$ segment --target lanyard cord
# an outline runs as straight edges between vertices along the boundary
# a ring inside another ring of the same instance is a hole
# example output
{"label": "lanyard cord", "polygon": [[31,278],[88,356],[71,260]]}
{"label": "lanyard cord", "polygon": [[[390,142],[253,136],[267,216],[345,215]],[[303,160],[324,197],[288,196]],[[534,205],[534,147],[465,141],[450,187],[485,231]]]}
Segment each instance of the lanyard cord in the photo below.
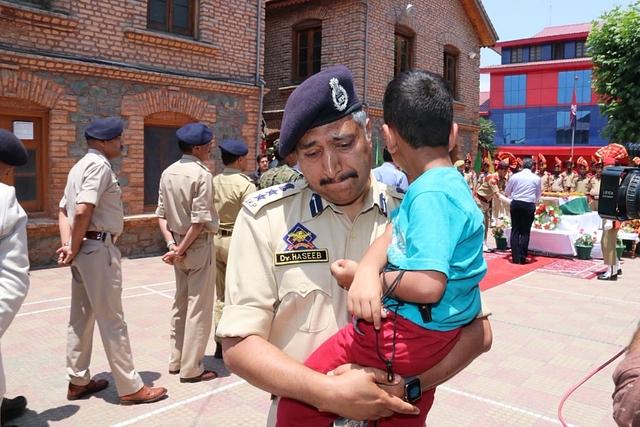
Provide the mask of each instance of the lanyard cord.
{"label": "lanyard cord", "polygon": [[[391,356],[389,358],[385,358],[380,351],[379,340],[380,330],[375,331],[376,350],[379,358],[386,364],[387,374],[387,380],[392,383],[394,376],[392,365],[395,355],[396,347],[396,340],[397,336],[396,332],[397,324],[397,313],[400,306],[405,304],[402,302],[394,302],[393,305],[389,305],[389,308],[393,307],[394,309],[393,329],[392,348]],[[385,287],[385,291],[382,296],[383,303],[387,299],[391,297],[399,301],[394,292],[401,279],[404,274],[405,270],[399,270],[397,275],[390,285],[388,283],[386,277],[386,271],[382,272],[383,283]]]}

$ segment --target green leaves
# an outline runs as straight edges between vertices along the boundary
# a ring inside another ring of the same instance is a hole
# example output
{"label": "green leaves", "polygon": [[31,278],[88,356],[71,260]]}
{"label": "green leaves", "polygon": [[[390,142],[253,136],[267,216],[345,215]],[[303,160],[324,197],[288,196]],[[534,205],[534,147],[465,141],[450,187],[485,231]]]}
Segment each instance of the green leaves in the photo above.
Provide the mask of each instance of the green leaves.
{"label": "green leaves", "polygon": [[598,104],[602,115],[608,118],[608,122],[602,133],[603,138],[608,138],[612,142],[624,144],[628,142],[640,142],[640,73],[640,0],[624,9],[619,6],[601,15],[601,22],[594,21],[587,42],[588,53],[591,57],[593,64],[593,89],[599,96]]}

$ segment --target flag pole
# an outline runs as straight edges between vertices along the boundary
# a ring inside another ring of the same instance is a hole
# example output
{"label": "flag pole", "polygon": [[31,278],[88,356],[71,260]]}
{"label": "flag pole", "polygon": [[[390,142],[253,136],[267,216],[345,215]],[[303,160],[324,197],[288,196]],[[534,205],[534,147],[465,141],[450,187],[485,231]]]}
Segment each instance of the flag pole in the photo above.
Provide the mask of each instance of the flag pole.
{"label": "flag pole", "polygon": [[[573,94],[572,101],[570,117],[570,124],[572,124],[572,131],[571,146],[570,161],[573,163],[574,150],[575,132],[577,125],[577,104],[576,91],[576,87],[578,76],[574,76],[574,81]],[[571,121],[571,115],[573,115],[573,121]]]}

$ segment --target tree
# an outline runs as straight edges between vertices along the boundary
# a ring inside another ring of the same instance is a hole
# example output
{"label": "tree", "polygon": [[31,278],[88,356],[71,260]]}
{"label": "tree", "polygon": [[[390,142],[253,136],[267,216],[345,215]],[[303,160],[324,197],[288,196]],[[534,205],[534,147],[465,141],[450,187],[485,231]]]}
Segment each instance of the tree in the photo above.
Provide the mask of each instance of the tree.
{"label": "tree", "polygon": [[490,120],[480,117],[479,120],[480,129],[478,137],[478,153],[480,154],[485,152],[493,155],[497,151],[497,147],[493,143],[496,131],[494,123]]}
{"label": "tree", "polygon": [[608,122],[602,132],[603,138],[608,138],[612,142],[624,144],[628,142],[640,142],[640,122],[638,118],[640,114],[640,49],[638,49],[638,40],[640,40],[640,0],[623,10],[619,5],[601,16],[602,22],[593,22],[587,41],[588,54],[591,56],[593,64],[592,77],[594,90],[599,96],[598,104],[602,116],[607,118]]}

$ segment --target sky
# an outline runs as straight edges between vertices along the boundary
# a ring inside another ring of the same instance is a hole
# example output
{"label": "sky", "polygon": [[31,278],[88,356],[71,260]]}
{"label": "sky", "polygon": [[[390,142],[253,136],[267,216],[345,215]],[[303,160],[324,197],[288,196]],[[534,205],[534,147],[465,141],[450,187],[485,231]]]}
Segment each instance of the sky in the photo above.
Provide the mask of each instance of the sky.
{"label": "sky", "polygon": [[[492,24],[498,35],[498,41],[505,41],[528,38],[536,34],[546,27],[590,22],[599,19],[603,13],[612,9],[618,5],[625,8],[636,0],[481,0]],[[500,56],[489,48],[481,48],[481,66],[500,64]],[[480,91],[489,91],[489,75],[481,75],[480,84]]]}

